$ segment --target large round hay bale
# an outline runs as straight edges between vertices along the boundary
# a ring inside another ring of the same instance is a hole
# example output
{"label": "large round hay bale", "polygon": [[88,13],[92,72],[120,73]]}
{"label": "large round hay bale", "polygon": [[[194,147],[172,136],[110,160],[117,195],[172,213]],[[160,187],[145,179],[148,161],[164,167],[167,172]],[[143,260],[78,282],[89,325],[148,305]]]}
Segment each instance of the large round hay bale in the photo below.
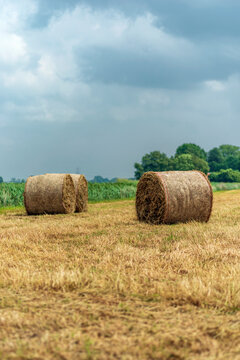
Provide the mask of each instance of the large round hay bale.
{"label": "large round hay bale", "polygon": [[155,224],[170,224],[180,222],[196,221],[205,222],[209,220],[211,214],[213,197],[212,188],[205,174],[198,171],[170,171],[168,172],[148,172],[143,175],[138,183],[136,197],[136,208],[138,219],[145,222]]}
{"label": "large round hay bale", "polygon": [[74,212],[76,207],[76,201],[75,190],[73,181],[72,177],[68,174],[47,174],[30,177],[28,178],[25,186],[24,197],[24,202],[26,210],[29,215],[40,214],[54,214],[61,213],[65,214]]}
{"label": "large round hay bale", "polygon": [[76,212],[85,212],[87,211],[88,203],[88,183],[84,175],[74,174],[70,174],[73,180],[75,186],[76,198]]}

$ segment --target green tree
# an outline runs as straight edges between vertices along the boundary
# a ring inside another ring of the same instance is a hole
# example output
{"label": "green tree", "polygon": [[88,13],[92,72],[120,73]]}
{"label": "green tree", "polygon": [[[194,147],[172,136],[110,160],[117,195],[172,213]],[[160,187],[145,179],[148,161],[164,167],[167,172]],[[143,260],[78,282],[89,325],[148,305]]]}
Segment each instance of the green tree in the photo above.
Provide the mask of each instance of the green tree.
{"label": "green tree", "polygon": [[216,147],[212,149],[208,152],[208,162],[210,167],[210,171],[219,171],[222,167],[223,169],[224,163],[224,158],[222,154],[222,153],[219,148]]}
{"label": "green tree", "polygon": [[173,164],[174,170],[183,171],[192,170],[194,169],[194,165],[192,159],[192,155],[188,154],[182,154],[180,155],[175,157]]}
{"label": "green tree", "polygon": [[223,145],[219,146],[219,149],[223,157],[226,158],[230,156],[237,156],[239,154],[240,148],[237,146],[226,144],[227,145]]}
{"label": "green tree", "polygon": [[233,155],[228,156],[225,161],[224,163],[224,167],[223,168],[227,169],[240,170],[240,154],[236,154],[235,156]]}
{"label": "green tree", "polygon": [[207,159],[207,154],[204,149],[203,149],[199,146],[193,143],[185,143],[183,144],[177,148],[175,156],[178,156],[184,154],[189,154],[194,155],[197,157],[202,159],[206,161]]}
{"label": "green tree", "polygon": [[143,166],[141,164],[137,163],[134,164],[135,169],[135,173],[134,174],[136,179],[139,180],[143,174],[144,172]]}
{"label": "green tree", "polygon": [[193,155],[192,157],[194,165],[194,169],[197,170],[201,171],[206,174],[210,171],[209,165],[207,161],[201,158],[197,158],[199,157]]}
{"label": "green tree", "polygon": [[201,171],[205,173],[208,173],[209,169],[208,163],[205,160],[194,155],[188,154],[181,154],[183,155],[176,156],[173,163],[173,169],[176,170],[180,171],[197,170]]}
{"label": "green tree", "polygon": [[236,170],[240,170],[240,148],[237,146],[231,145],[225,144],[227,145],[222,145],[217,148],[216,147],[210,150],[208,154],[208,160],[211,172],[214,171],[218,171],[222,169],[228,169],[230,168]]}
{"label": "green tree", "polygon": [[146,154],[142,157],[141,164],[137,163],[134,164],[135,170],[135,178],[138,179],[141,177],[143,173],[150,171],[165,171],[169,169],[169,160],[166,154],[162,153],[158,151],[153,151],[152,153]]}
{"label": "green tree", "polygon": [[0,183],[3,183],[3,179],[0,175]]}

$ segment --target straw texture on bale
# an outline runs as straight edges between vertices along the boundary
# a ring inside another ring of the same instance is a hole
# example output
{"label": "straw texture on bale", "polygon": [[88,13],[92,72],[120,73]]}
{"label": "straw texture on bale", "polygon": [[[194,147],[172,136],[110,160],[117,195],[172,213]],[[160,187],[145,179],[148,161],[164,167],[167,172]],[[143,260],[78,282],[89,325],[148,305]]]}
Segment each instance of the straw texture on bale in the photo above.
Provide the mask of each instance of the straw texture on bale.
{"label": "straw texture on bale", "polygon": [[84,175],[75,174],[71,174],[71,176],[73,180],[75,188],[76,196],[76,212],[85,212],[87,211],[88,203],[88,183]]}
{"label": "straw texture on bale", "polygon": [[213,197],[212,188],[210,183],[206,175],[199,171],[170,171],[168,172],[148,172],[143,175],[138,183],[136,197],[136,208],[138,219],[145,222],[155,224],[171,224],[181,222],[195,221],[208,222],[211,214]]}
{"label": "straw texture on bale", "polygon": [[29,215],[52,214],[60,213],[65,214],[74,212],[76,207],[76,201],[75,190],[73,181],[72,177],[68,174],[46,174],[30,177],[28,178],[25,186],[24,197],[24,202],[26,210]]}

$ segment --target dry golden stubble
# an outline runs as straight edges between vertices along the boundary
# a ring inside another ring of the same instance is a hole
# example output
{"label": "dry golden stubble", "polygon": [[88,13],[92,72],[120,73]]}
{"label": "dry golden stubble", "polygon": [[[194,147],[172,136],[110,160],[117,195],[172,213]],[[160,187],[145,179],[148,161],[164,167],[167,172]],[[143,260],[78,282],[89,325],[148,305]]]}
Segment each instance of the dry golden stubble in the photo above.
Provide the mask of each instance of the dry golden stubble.
{"label": "dry golden stubble", "polygon": [[135,214],[134,201],[121,201],[109,203],[89,204],[89,213],[63,215],[26,216],[23,211],[7,211],[0,219],[0,357],[7,359],[107,359],[186,359],[203,360],[207,359],[238,360],[240,348],[240,293],[239,289],[240,263],[239,241],[240,225],[240,190],[221,193],[215,193],[213,213],[208,223],[194,222],[157,226],[138,221]]}

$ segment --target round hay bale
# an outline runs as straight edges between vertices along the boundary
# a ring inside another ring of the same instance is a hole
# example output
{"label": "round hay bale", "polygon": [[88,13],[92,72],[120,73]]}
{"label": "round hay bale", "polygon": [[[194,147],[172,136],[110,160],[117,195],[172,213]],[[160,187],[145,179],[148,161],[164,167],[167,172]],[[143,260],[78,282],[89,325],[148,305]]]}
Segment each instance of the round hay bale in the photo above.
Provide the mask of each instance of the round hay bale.
{"label": "round hay bale", "polygon": [[[70,174],[70,175],[72,178],[74,184],[76,197],[76,207],[75,212],[86,212],[88,207],[88,183],[84,175],[80,174]],[[50,174],[52,175],[58,175],[60,174]],[[60,175],[65,175],[66,174],[62,174]],[[49,174],[45,174],[48,175],[50,175]]]}
{"label": "round hay bale", "polygon": [[46,174],[30,177],[28,178],[25,186],[24,197],[24,202],[26,210],[29,215],[52,214],[63,213],[61,214],[74,213],[76,206],[76,201],[75,190],[73,181],[72,177],[68,174]]}
{"label": "round hay bale", "polygon": [[76,212],[86,212],[88,207],[88,183],[84,175],[74,174],[70,174],[73,180],[75,188],[76,196]]}
{"label": "round hay bale", "polygon": [[136,210],[139,221],[155,224],[169,224],[192,221],[208,222],[211,214],[213,198],[213,194],[211,185],[206,175],[199,171],[170,171],[168,172],[148,172],[143,175],[138,183],[136,197]]}

